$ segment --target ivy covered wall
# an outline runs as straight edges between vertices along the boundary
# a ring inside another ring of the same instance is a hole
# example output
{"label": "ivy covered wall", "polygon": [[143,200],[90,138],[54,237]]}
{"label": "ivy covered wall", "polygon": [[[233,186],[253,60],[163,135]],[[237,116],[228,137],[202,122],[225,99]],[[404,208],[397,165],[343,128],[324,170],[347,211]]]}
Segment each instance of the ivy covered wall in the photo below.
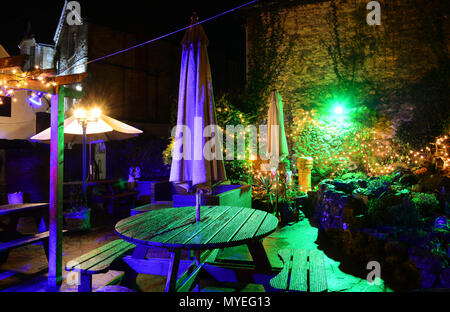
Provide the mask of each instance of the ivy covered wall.
{"label": "ivy covered wall", "polygon": [[[249,67],[247,93],[257,99],[257,104],[248,99],[242,105],[249,111],[256,111],[254,107],[258,105],[258,121],[263,122],[268,109],[267,93],[275,88],[282,94],[284,104],[286,129],[290,146],[298,156],[327,157],[340,157],[343,152],[349,153],[353,147],[346,148],[339,138],[336,149],[327,145],[327,136],[318,133],[316,141],[305,128],[305,112],[314,113],[314,121],[325,120],[334,104],[341,102],[351,114],[354,129],[367,134],[361,141],[354,140],[353,145],[359,145],[371,138],[378,142],[385,141],[380,146],[369,141],[375,149],[369,157],[384,145],[398,144],[402,149],[421,148],[448,130],[450,111],[448,104],[449,69],[448,54],[450,27],[448,16],[448,2],[441,0],[381,1],[381,26],[369,26],[366,21],[368,12],[366,0],[297,1],[278,1],[276,5],[261,5],[248,20],[249,38]],[[396,149],[383,156],[401,158],[400,151]],[[307,134],[308,147],[301,136]],[[331,148],[331,153],[323,154],[323,149]]]}

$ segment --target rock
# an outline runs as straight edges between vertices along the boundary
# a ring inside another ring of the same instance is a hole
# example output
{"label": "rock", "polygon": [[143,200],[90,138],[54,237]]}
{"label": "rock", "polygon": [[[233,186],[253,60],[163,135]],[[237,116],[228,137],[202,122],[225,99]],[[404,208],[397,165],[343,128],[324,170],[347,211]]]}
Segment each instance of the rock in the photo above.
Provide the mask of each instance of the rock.
{"label": "rock", "polygon": [[369,198],[368,195],[366,195],[362,193],[356,192],[357,191],[361,189],[356,189],[353,194],[353,196],[354,198],[359,200],[363,202],[365,206],[366,205],[367,206],[369,202]]}
{"label": "rock", "polygon": [[438,257],[430,253],[423,249],[419,248],[411,248],[409,252],[410,252],[410,259],[414,262],[415,266],[419,269],[421,273],[422,279],[421,288],[430,288],[434,286],[441,270],[441,259]]}
{"label": "rock", "polygon": [[379,198],[384,194],[390,190],[390,187],[388,183],[384,182],[381,186],[372,191],[372,193],[373,197],[378,198]]}
{"label": "rock", "polygon": [[448,218],[445,216],[441,216],[437,218],[436,219],[434,223],[434,229],[437,230],[445,230],[449,231],[450,229],[449,225],[450,225]]}
{"label": "rock", "polygon": [[366,180],[358,179],[357,181],[357,185],[361,188],[367,188],[368,184]]}
{"label": "rock", "polygon": [[440,272],[439,279],[441,287],[446,288],[450,288],[450,268],[448,267],[444,269]]}
{"label": "rock", "polygon": [[347,194],[351,194],[355,188],[355,187],[352,181],[348,182],[346,182],[339,180],[335,180],[331,182],[337,190],[343,192]]}
{"label": "rock", "polygon": [[399,181],[402,184],[407,186],[411,186],[417,184],[418,182],[418,181],[417,177],[413,174],[407,174],[403,176],[402,176]]}

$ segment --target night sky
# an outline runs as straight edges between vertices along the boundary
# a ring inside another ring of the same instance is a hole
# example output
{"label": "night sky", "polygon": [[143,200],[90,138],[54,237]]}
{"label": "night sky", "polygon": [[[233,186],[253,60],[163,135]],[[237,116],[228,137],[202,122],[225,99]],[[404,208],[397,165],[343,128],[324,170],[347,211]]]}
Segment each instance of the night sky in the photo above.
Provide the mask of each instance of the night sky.
{"label": "night sky", "polygon": [[[122,30],[132,32],[138,30],[147,33],[149,40],[164,34],[189,25],[191,13],[196,11],[201,19],[205,19],[251,1],[250,0],[204,1],[189,0],[185,1],[142,1],[128,0],[124,1],[80,0],[82,17],[89,22],[110,26]],[[27,1],[16,0],[2,3],[2,17],[0,21],[1,31],[0,42],[12,56],[20,53],[17,47],[26,29],[27,22],[30,21],[37,41],[41,43],[53,44],[53,38],[65,0]],[[241,12],[235,12],[205,23],[204,27],[213,47],[225,47],[238,40],[234,36],[242,36],[242,25],[244,20]],[[180,40],[183,34],[178,34],[170,38],[170,40]]]}

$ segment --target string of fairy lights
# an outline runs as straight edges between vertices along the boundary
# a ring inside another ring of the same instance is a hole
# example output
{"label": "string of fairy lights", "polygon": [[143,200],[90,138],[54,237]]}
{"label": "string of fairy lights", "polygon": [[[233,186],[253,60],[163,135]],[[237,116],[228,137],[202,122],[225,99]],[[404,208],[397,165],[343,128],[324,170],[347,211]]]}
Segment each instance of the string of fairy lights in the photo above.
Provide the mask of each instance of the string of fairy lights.
{"label": "string of fairy lights", "polygon": [[[314,113],[302,111],[294,119],[295,123],[291,137],[300,156],[310,156],[314,158],[314,166],[325,170],[327,168],[331,170],[331,177],[343,172],[359,169],[372,176],[387,175],[392,173],[399,168],[413,168],[423,166],[428,162],[438,159],[441,163],[441,170],[449,168],[450,163],[448,147],[450,135],[443,135],[434,142],[429,144],[435,147],[428,146],[419,150],[405,150],[404,146],[394,138],[386,134],[387,130],[381,127],[372,129],[346,127],[341,125],[339,129],[315,117]],[[323,144],[323,150],[317,149],[320,134]],[[308,149],[308,144],[315,146],[316,150]],[[328,144],[335,140],[339,143],[334,146]]]}
{"label": "string of fairy lights", "polygon": [[31,91],[31,98],[38,96],[48,95],[50,93],[44,92],[39,92],[29,89],[28,88],[31,81],[40,85],[42,89],[47,89],[55,86],[58,84],[54,81],[55,77],[49,77],[48,70],[44,70],[40,69],[40,67],[36,65],[32,70],[28,71],[20,71],[16,69],[11,70],[9,73],[2,75],[3,79],[0,79],[0,106],[4,103],[5,98],[11,98],[12,102],[17,102],[15,95],[17,89]]}
{"label": "string of fairy lights", "polygon": [[[315,168],[329,168],[331,172],[330,176],[334,177],[341,173],[352,171],[362,171],[371,176],[378,176],[391,174],[400,168],[407,168],[412,169],[416,172],[426,172],[426,163],[439,158],[440,168],[447,171],[450,167],[449,147],[450,141],[450,133],[439,137],[432,143],[420,150],[406,149],[402,144],[386,134],[386,129],[382,127],[368,128],[357,128],[351,124],[337,126],[324,121],[313,111],[300,111],[295,118],[288,135],[293,143],[293,154],[299,157],[307,156],[313,158]],[[260,166],[261,161],[258,155],[253,155],[246,139],[246,156],[242,163],[242,167],[254,186],[253,191],[257,196],[268,193],[267,187],[272,191],[277,188],[284,190],[296,189],[294,178],[276,182],[275,172],[262,170]],[[237,123],[241,122],[244,127],[250,124],[247,117],[239,112],[235,112],[229,107],[225,106],[217,108],[218,115],[228,120],[227,116],[235,114],[233,121]],[[298,149],[299,145],[304,147],[308,144],[299,139],[305,136],[309,137],[309,143],[317,148],[319,139],[328,143],[334,140],[338,141],[334,146],[326,144],[327,153],[320,149],[314,150]],[[259,145],[264,144],[264,138],[258,135]],[[236,134],[240,136],[246,135],[245,131],[241,131]],[[226,154],[227,150],[225,146],[222,151]]]}

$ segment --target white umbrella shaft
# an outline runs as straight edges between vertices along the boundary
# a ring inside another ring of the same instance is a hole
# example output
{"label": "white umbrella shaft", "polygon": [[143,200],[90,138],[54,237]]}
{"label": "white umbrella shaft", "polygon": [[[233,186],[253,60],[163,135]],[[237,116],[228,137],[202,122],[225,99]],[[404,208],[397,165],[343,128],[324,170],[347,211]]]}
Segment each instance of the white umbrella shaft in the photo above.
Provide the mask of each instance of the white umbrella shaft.
{"label": "white umbrella shaft", "polygon": [[202,193],[200,189],[197,189],[196,194],[196,222],[200,221],[200,215],[201,199],[201,193]]}
{"label": "white umbrella shaft", "polygon": [[83,177],[83,203],[84,207],[87,207],[87,202],[86,183],[86,141],[86,125],[87,124],[83,123],[83,155],[82,159]]}

